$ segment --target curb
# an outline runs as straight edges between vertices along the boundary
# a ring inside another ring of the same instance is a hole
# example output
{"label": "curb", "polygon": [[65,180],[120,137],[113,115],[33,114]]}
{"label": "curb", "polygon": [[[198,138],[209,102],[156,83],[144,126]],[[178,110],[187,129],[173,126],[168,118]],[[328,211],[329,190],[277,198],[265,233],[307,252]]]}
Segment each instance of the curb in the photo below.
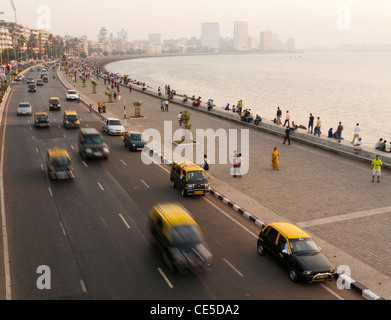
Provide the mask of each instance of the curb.
{"label": "curb", "polygon": [[[362,296],[364,298],[368,300],[386,300],[381,297],[360,283],[344,274],[338,274],[337,272],[336,277],[337,279],[343,282],[343,284]],[[251,214],[230,200],[211,188],[209,193],[220,200],[231,208],[256,225],[261,228],[264,228],[267,224]],[[158,158],[165,164],[171,164],[172,162],[168,159],[151,148],[147,146],[146,147],[149,153],[152,153],[151,157],[154,156]],[[104,119],[104,115],[100,114],[95,110],[92,111]],[[88,107],[88,103],[86,102],[80,97],[80,101]],[[64,83],[60,80],[63,86],[66,87]]]}

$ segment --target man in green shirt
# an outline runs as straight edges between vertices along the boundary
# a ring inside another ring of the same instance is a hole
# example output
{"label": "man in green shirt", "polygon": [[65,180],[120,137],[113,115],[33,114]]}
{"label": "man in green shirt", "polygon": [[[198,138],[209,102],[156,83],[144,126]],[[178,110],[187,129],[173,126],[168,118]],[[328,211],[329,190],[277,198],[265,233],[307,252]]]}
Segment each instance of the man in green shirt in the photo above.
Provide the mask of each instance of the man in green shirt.
{"label": "man in green shirt", "polygon": [[382,164],[383,165],[381,160],[379,159],[379,155],[376,155],[376,157],[372,162],[371,166],[372,172],[372,182],[374,182],[375,174],[377,177],[377,182],[380,182],[381,168]]}

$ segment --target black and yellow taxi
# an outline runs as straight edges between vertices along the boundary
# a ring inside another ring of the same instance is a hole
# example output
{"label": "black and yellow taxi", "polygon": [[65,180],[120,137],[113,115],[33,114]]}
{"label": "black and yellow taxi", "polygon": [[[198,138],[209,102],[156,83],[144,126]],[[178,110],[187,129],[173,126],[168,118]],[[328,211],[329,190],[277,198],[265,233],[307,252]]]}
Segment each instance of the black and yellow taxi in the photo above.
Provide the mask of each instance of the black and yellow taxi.
{"label": "black and yellow taxi", "polygon": [[262,256],[267,252],[285,264],[288,268],[290,279],[295,282],[301,280],[308,282],[314,282],[332,280],[335,274],[335,268],[322,252],[310,235],[292,223],[286,222],[276,222],[268,225],[263,228],[259,234],[257,242],[257,248],[258,254]]}
{"label": "black and yellow taxi", "polygon": [[72,164],[70,157],[68,153],[65,149],[61,148],[50,148],[47,152],[47,170],[48,174],[51,179],[71,179],[75,178],[75,176]]}
{"label": "black and yellow taxi", "polygon": [[164,261],[172,272],[177,269],[180,273],[190,272],[194,272],[210,270],[212,259],[212,255],[205,241],[201,230],[189,212],[185,208],[178,204],[174,203],[167,203],[163,204],[158,204],[153,207],[150,212],[150,224],[149,231],[153,241],[157,244],[161,251]]}
{"label": "black and yellow taxi", "polygon": [[77,113],[73,110],[67,110],[64,112],[63,119],[63,126],[66,128],[80,128],[80,119]]}
{"label": "black and yellow taxi", "polygon": [[57,97],[51,97],[49,100],[49,109],[52,110],[61,110],[61,106],[60,99]]}
{"label": "black and yellow taxi", "polygon": [[205,170],[200,166],[194,162],[190,161],[174,161],[171,168],[170,176],[171,186],[174,188],[178,187],[183,197],[195,195],[204,195],[210,193],[210,188],[209,184],[208,177]]}
{"label": "black and yellow taxi", "polygon": [[34,116],[35,127],[50,127],[49,117],[47,113],[48,112],[41,111],[39,111],[35,113]]}

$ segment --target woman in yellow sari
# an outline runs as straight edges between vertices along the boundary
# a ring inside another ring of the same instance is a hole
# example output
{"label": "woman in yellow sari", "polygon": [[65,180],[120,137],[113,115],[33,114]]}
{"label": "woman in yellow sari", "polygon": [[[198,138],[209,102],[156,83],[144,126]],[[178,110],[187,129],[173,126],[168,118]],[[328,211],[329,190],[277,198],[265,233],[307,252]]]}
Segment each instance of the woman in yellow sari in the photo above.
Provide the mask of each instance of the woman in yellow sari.
{"label": "woman in yellow sari", "polygon": [[273,170],[279,170],[279,154],[276,147],[274,147],[274,149],[272,153],[272,164]]}

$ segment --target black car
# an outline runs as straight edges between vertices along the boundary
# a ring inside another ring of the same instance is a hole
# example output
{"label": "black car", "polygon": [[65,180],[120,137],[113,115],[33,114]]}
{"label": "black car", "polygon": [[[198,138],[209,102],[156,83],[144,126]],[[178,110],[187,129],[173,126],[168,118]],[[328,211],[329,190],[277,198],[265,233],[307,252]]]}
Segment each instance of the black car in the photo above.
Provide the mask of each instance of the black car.
{"label": "black car", "polygon": [[332,280],[335,273],[335,268],[325,256],[321,253],[320,249],[308,234],[293,224],[286,222],[272,223],[264,227],[260,233],[257,242],[257,248],[258,254],[262,256],[267,252],[285,264],[288,268],[290,279],[295,282],[299,280],[303,280],[309,282],[314,282]]}
{"label": "black car", "polygon": [[29,84],[28,87],[28,91],[31,92],[36,92],[36,86],[33,84]]}
{"label": "black car", "polygon": [[129,151],[139,150],[143,149],[146,144],[146,142],[143,138],[142,134],[141,133],[126,131],[123,138],[124,146],[129,148],[131,150]]}
{"label": "black car", "polygon": [[79,135],[78,146],[80,155],[85,159],[90,158],[108,158],[110,152],[108,147],[103,138],[102,134],[94,128],[81,128]]}

